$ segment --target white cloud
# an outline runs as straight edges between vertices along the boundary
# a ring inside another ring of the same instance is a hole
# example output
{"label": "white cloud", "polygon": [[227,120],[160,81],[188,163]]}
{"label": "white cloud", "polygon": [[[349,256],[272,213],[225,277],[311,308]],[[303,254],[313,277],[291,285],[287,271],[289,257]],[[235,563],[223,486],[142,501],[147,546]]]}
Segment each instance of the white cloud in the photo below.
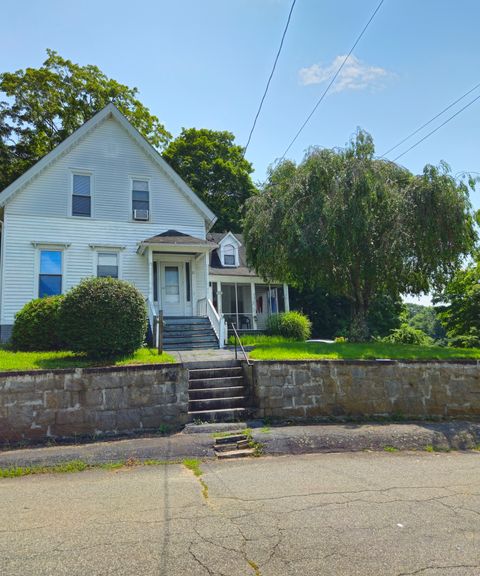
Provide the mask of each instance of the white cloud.
{"label": "white cloud", "polygon": [[[367,88],[378,88],[382,86],[381,79],[389,75],[388,71],[382,67],[368,65],[352,55],[351,55],[343,67],[331,89],[332,92],[340,92],[346,90],[361,90]],[[314,64],[309,67],[299,69],[299,77],[302,85],[319,84],[329,82],[338,69],[345,58],[345,55],[337,55],[330,65]]]}

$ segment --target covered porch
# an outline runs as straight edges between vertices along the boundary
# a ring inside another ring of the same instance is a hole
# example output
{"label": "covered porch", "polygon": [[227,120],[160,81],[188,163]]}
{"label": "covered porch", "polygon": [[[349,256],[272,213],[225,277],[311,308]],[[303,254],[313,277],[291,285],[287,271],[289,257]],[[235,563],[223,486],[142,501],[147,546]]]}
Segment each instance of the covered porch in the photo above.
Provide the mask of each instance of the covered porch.
{"label": "covered porch", "polygon": [[212,303],[219,315],[224,317],[229,326],[233,323],[237,330],[245,332],[265,329],[268,317],[273,314],[289,311],[289,301],[288,286],[284,284],[265,284],[258,278],[247,279],[243,278],[237,280],[229,278],[211,278],[209,289]]}
{"label": "covered porch", "polygon": [[148,299],[157,314],[161,311],[164,316],[193,316],[202,315],[200,303],[208,297],[208,260],[210,251],[218,246],[213,242],[195,237],[173,230],[169,230],[163,233],[147,239],[140,244],[138,252],[146,257],[148,265]]}

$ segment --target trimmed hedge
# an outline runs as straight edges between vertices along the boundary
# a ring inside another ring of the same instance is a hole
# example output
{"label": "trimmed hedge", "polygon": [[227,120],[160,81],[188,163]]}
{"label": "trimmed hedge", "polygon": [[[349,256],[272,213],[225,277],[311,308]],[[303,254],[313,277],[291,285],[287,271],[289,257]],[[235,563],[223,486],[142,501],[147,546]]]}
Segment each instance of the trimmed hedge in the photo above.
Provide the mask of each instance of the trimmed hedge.
{"label": "trimmed hedge", "polygon": [[277,335],[285,337],[285,338],[300,341],[304,341],[309,339],[311,335],[311,322],[307,316],[299,312],[293,311],[271,315],[268,319],[266,329],[267,333],[271,335]]}
{"label": "trimmed hedge", "polygon": [[131,283],[111,278],[92,278],[84,280],[65,295],[61,308],[60,321],[60,333],[67,348],[76,352],[83,352],[92,357],[106,358],[132,353],[144,343],[147,327],[147,312],[144,297]]}
{"label": "trimmed hedge", "polygon": [[62,347],[62,342],[59,331],[59,320],[61,305],[64,296],[50,296],[52,297],[41,298],[30,301],[16,314],[11,337],[10,343],[13,349],[21,351],[42,351],[57,350]]}

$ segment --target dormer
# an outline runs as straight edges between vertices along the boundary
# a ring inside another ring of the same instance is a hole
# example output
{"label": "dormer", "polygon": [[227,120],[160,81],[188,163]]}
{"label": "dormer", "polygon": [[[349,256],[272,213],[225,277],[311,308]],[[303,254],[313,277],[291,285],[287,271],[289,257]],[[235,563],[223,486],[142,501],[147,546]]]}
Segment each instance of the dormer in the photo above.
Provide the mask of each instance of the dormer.
{"label": "dormer", "polygon": [[227,267],[237,267],[240,265],[239,258],[239,249],[241,245],[240,241],[236,238],[234,234],[229,231],[222,239],[219,243],[218,253],[220,260],[222,266]]}

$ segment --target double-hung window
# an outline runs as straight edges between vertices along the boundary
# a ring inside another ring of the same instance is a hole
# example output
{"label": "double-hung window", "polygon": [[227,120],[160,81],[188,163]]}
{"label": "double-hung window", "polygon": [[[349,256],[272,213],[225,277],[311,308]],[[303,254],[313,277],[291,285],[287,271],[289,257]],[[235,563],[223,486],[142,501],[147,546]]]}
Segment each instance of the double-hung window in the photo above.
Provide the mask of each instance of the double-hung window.
{"label": "double-hung window", "polygon": [[150,205],[149,180],[140,180],[134,179],[132,182],[132,211],[134,220],[149,220],[150,216]]}
{"label": "double-hung window", "polygon": [[118,253],[114,252],[98,252],[97,271],[97,277],[104,277],[119,278]]}
{"label": "double-hung window", "polygon": [[39,276],[38,295],[41,298],[48,296],[58,295],[62,293],[62,264],[63,252],[60,250],[40,250]]}
{"label": "double-hung window", "polygon": [[229,245],[224,246],[223,255],[224,260],[223,264],[226,266],[234,266],[236,265],[236,261],[235,248],[233,245],[229,244]]}
{"label": "double-hung window", "polygon": [[85,174],[73,174],[72,187],[73,185],[72,194],[72,216],[89,217],[91,216],[91,175]]}

